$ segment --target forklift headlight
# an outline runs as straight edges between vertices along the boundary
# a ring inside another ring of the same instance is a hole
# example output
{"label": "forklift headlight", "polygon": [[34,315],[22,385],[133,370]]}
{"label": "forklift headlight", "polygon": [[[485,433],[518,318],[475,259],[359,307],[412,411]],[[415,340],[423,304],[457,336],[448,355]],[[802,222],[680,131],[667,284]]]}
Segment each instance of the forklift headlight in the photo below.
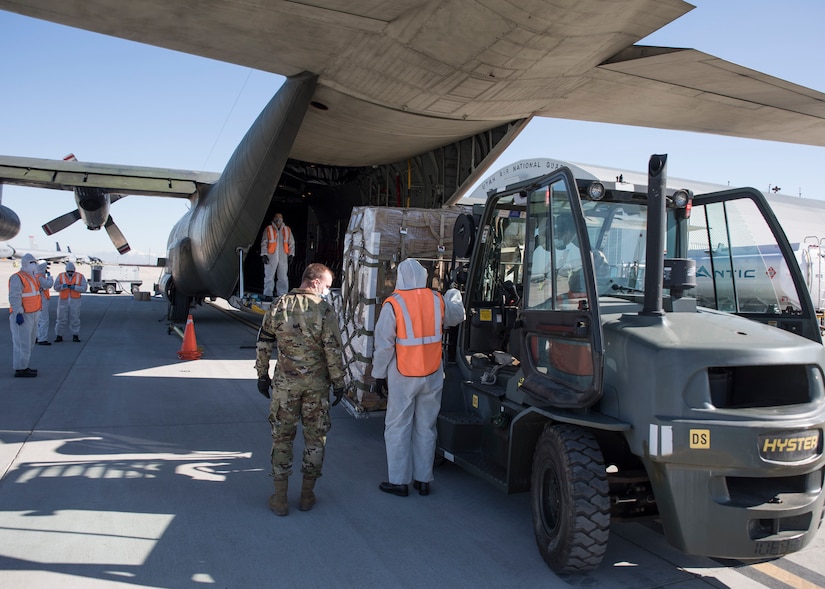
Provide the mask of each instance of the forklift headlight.
{"label": "forklift headlight", "polygon": [[672,200],[676,208],[685,208],[691,199],[690,191],[682,189],[674,192],[672,196]]}
{"label": "forklift headlight", "polygon": [[601,182],[595,181],[588,185],[586,191],[589,198],[596,201],[601,200],[605,195],[606,191],[604,186]]}

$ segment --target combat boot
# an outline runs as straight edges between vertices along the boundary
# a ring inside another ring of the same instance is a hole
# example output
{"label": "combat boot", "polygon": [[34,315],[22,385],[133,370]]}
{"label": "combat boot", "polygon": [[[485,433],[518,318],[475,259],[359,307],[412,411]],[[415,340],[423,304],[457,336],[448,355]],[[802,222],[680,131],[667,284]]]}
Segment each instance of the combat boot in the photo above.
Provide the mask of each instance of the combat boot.
{"label": "combat boot", "polygon": [[317,501],[313,491],[316,480],[315,478],[310,478],[304,477],[302,483],[302,488],[300,498],[299,510],[304,511],[310,511]]}
{"label": "combat boot", "polygon": [[269,498],[268,503],[269,508],[278,516],[284,516],[288,515],[288,504],[287,499],[288,479],[282,480],[274,480],[274,487],[275,493]]}

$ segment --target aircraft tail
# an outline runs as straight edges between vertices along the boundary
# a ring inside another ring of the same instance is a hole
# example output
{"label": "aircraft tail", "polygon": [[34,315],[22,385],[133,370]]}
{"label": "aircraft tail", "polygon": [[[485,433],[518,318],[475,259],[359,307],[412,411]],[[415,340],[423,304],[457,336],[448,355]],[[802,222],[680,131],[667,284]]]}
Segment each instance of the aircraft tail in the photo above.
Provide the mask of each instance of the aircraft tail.
{"label": "aircraft tail", "polygon": [[[246,248],[256,240],[261,221],[266,213],[316,87],[317,76],[309,72],[289,77],[263,110],[235,150],[221,176],[175,226],[169,242],[169,261],[178,288],[189,295],[210,294],[229,297],[238,280],[237,247]],[[195,268],[201,268],[202,274],[196,274]]]}

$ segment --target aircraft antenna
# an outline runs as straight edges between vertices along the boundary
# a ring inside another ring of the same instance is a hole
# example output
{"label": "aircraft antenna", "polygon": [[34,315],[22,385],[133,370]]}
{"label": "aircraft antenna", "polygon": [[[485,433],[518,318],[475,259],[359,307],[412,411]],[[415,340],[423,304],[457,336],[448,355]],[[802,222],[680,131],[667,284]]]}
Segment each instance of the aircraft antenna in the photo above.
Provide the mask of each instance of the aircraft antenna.
{"label": "aircraft antenna", "polygon": [[227,124],[229,119],[233,113],[244,90],[251,76],[253,69],[249,67],[247,75],[224,121],[201,167],[206,170],[207,161],[208,162]]}

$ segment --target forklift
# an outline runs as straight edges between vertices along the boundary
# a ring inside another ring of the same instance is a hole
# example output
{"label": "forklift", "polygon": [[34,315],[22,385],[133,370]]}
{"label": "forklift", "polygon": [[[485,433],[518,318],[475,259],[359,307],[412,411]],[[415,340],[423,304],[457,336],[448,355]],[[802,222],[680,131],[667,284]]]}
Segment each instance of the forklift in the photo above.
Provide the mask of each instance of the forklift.
{"label": "forklift", "polygon": [[[667,155],[650,156],[647,186],[576,178],[568,167],[488,193],[487,202],[458,217],[454,230],[452,282],[462,290],[467,319],[445,337],[445,384],[438,424],[438,455],[510,493],[530,491],[536,543],[543,559],[556,573],[583,572],[599,566],[607,546],[611,522],[658,518],[668,543],[688,554],[747,561],[779,557],[804,548],[814,537],[823,517],[823,427],[825,423],[825,355],[816,314],[791,247],[762,193],[750,187],[700,195],[667,187]],[[773,278],[780,274],[793,278],[779,286]],[[696,277],[697,259],[708,271]],[[782,256],[759,256],[768,249]]]}

